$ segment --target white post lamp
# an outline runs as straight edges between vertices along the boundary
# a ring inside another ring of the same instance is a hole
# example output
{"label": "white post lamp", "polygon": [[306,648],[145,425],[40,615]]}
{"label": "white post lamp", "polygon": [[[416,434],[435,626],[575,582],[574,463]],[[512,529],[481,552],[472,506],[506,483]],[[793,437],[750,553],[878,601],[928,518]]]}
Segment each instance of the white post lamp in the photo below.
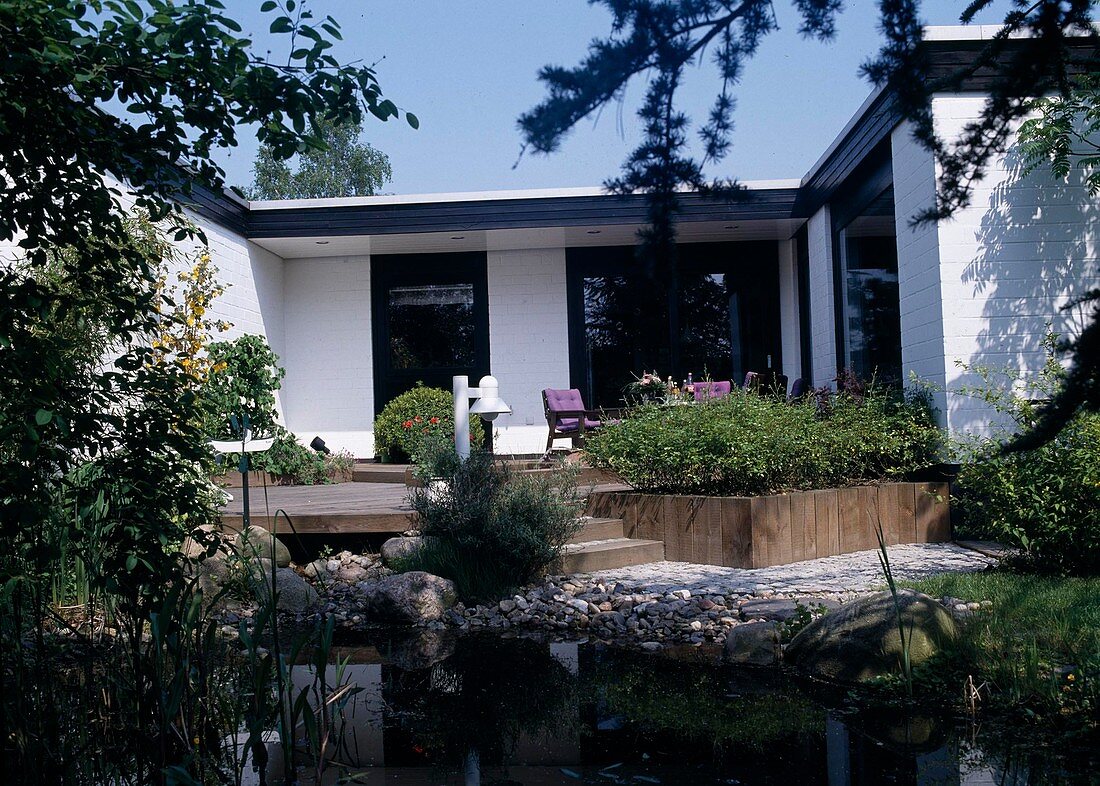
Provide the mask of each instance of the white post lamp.
{"label": "white post lamp", "polygon": [[[487,422],[491,422],[500,414],[512,414],[512,409],[508,404],[499,398],[499,383],[495,377],[488,375],[482,377],[477,388],[469,388],[468,376],[453,376],[453,387],[455,435],[455,449],[460,458],[465,459],[469,457],[470,449],[470,441],[469,418],[471,413],[478,415]],[[478,399],[471,406],[469,402],[472,397]]]}
{"label": "white post lamp", "polygon": [[244,425],[241,439],[223,441],[215,440],[210,443],[214,451],[225,454],[240,452],[241,456],[238,468],[242,475],[242,486],[243,522],[245,530],[250,526],[249,484],[248,479],[249,469],[249,454],[263,452],[271,448],[274,442],[274,438],[255,439],[247,425],[247,416],[243,416],[242,421]]}

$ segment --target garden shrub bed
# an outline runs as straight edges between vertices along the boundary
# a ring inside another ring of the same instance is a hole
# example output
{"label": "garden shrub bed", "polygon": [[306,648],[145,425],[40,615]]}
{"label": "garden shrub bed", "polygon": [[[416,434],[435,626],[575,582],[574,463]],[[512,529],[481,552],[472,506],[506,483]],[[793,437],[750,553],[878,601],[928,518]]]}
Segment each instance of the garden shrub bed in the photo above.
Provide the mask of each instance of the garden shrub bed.
{"label": "garden shrub bed", "polygon": [[664,541],[667,560],[748,568],[758,568],[877,548],[877,533],[880,525],[887,545],[950,541],[951,531],[947,484],[902,482],[760,496],[659,495],[633,492],[596,492],[588,498],[587,515],[623,519],[626,537]]}
{"label": "garden shrub bed", "polygon": [[871,482],[910,480],[910,475],[939,462],[943,439],[928,404],[922,396],[855,386],[838,394],[820,393],[795,403],[738,390],[723,399],[687,406],[646,405],[631,411],[621,422],[603,427],[586,439],[585,455],[593,467],[613,471],[640,492],[716,496],[749,496],[799,490],[831,489]]}

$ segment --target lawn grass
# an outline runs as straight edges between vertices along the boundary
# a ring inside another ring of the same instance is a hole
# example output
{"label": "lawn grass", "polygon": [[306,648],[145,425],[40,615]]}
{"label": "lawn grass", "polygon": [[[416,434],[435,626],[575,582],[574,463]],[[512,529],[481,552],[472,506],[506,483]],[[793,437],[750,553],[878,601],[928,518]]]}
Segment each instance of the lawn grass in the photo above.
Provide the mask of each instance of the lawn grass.
{"label": "lawn grass", "polygon": [[1072,578],[1003,571],[945,574],[906,584],[934,597],[948,596],[969,601],[992,601],[993,608],[975,613],[964,625],[955,653],[962,668],[968,669],[977,685],[985,684],[985,695],[995,703],[1024,711],[1073,717],[1094,731],[1100,715],[1100,578]]}

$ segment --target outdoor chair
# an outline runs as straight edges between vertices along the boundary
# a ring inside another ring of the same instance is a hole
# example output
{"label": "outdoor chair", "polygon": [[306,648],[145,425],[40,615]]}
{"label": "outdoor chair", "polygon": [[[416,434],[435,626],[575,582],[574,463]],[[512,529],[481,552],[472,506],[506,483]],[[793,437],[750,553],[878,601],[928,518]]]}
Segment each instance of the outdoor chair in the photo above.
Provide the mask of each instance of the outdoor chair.
{"label": "outdoor chair", "polygon": [[805,396],[809,391],[809,386],[807,380],[804,378],[800,377],[795,379],[791,387],[790,393],[787,400],[793,402],[799,400]]}
{"label": "outdoor chair", "polygon": [[543,389],[542,394],[548,429],[548,435],[546,449],[548,455],[552,449],[554,440],[560,438],[569,438],[574,447],[583,447],[586,433],[599,428],[608,416],[616,417],[620,416],[619,410],[590,410],[585,407],[580,391],[576,389]]}
{"label": "outdoor chair", "polygon": [[760,392],[761,378],[759,373],[752,371],[746,373],[744,380],[743,387],[745,391],[757,393]]}
{"label": "outdoor chair", "polygon": [[700,401],[718,399],[722,398],[730,394],[733,384],[729,381],[717,381],[713,382],[694,382],[694,397],[696,401]]}
{"label": "outdoor chair", "polygon": [[768,387],[769,392],[773,394],[781,400],[785,400],[787,396],[788,376],[778,373],[771,376],[771,383]]}

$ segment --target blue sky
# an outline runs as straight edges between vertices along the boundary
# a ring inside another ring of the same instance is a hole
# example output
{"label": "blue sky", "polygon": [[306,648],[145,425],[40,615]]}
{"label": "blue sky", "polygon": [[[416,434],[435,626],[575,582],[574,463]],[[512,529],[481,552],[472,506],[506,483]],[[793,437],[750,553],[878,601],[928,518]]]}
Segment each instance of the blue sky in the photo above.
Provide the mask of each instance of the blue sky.
{"label": "blue sky", "polygon": [[[420,118],[421,128],[415,131],[403,122],[366,120],[364,139],[389,155],[395,176],[383,191],[398,194],[599,185],[615,173],[637,139],[635,111],[642,86],[634,84],[621,107],[612,105],[597,119],[582,122],[554,156],[519,156],[521,144],[515,118],[542,99],[543,91],[535,76],[545,63],[572,65],[580,60],[590,39],[607,33],[607,11],[582,0],[527,1],[507,0],[313,0],[309,3],[318,18],[330,13],[342,24],[344,40],[335,51],[342,60],[374,63],[385,96]],[[840,19],[838,35],[832,42],[805,41],[797,33],[798,17],[790,3],[779,0],[775,7],[781,29],[766,38],[755,57],[748,62],[737,93],[736,126],[730,155],[708,174],[745,180],[800,178],[817,159],[870,92],[870,86],[858,76],[858,67],[879,45],[876,4],[865,0],[852,1]],[[681,103],[695,119],[704,117],[718,82],[710,64],[691,73]],[[231,185],[249,184],[256,143],[245,130],[241,147],[221,159]],[[271,18],[258,12],[259,0],[236,0],[228,6],[261,47],[272,45],[266,31]],[[964,2],[926,0],[924,14],[928,24],[955,24]]]}

